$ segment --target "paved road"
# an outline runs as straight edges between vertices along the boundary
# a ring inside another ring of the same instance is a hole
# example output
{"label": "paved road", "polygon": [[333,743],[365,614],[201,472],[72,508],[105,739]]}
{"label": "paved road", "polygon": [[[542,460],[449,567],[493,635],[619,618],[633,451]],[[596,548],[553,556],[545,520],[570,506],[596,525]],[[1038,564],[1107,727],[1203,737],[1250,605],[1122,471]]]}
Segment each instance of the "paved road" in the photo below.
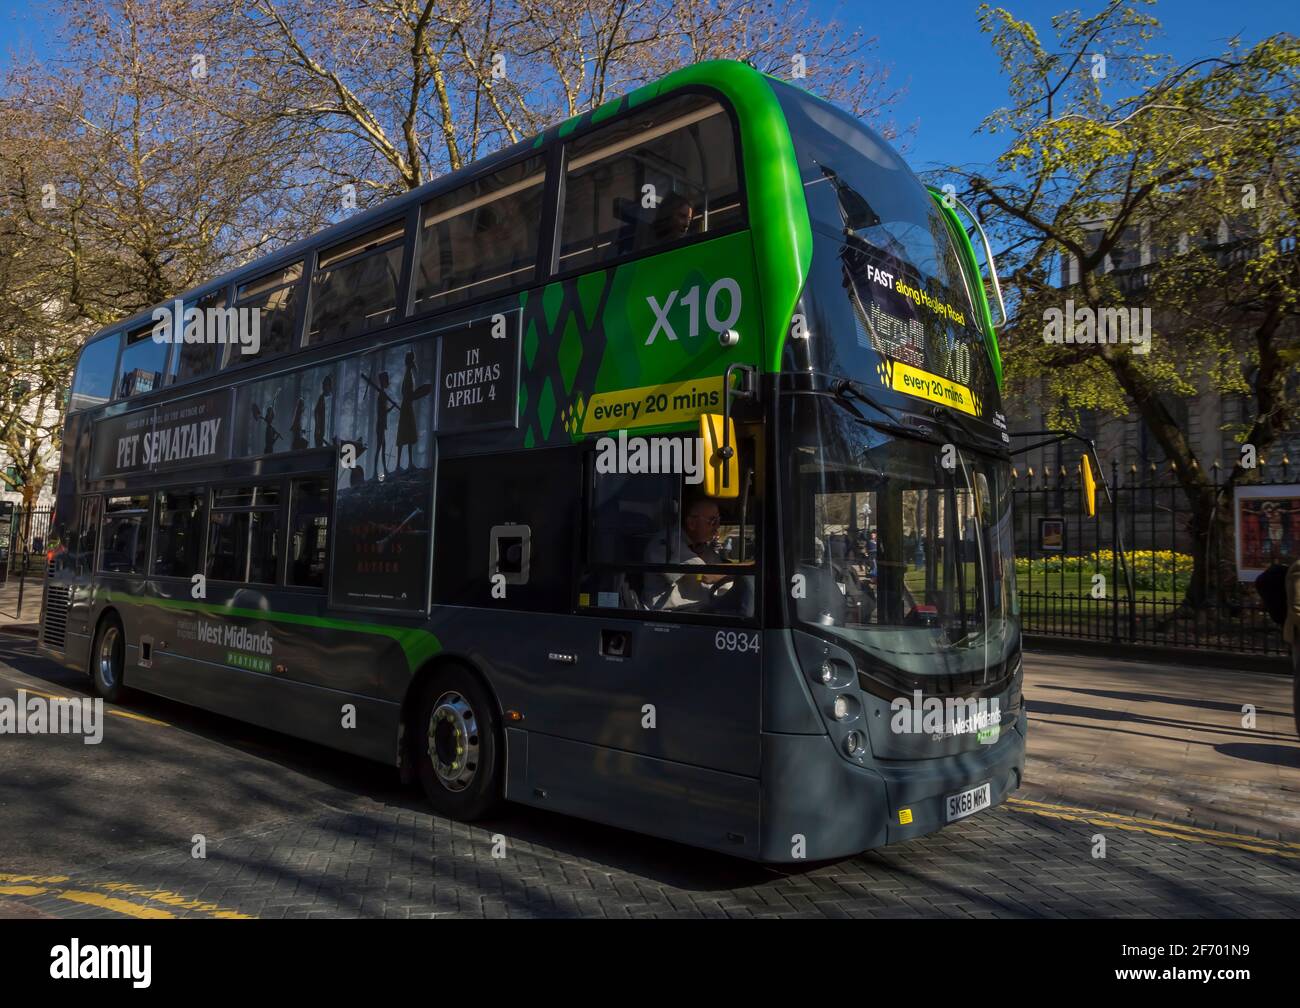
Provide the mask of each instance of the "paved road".
{"label": "paved road", "polygon": [[[539,811],[513,807],[497,821],[471,827],[437,818],[385,768],[165,701],[144,698],[112,711],[103,744],[88,746],[72,736],[0,736],[0,916],[116,917],[501,916],[685,916],[1020,917],[1024,916],[1295,917],[1300,914],[1300,830],[1294,827],[1300,784],[1300,747],[1284,729],[1288,683],[1274,677],[1143,666],[1089,659],[1037,656],[1029,664],[1026,692],[1033,722],[1027,786],[1009,803],[926,838],[838,862],[791,870],[771,869]],[[0,634],[0,696],[21,688],[61,696],[82,696],[85,680],[38,657],[31,642]],[[1253,703],[1258,716],[1252,730],[1240,726],[1241,703]],[[205,839],[206,858],[192,857],[196,835]],[[1105,839],[1105,858],[1094,857],[1098,837]]]}

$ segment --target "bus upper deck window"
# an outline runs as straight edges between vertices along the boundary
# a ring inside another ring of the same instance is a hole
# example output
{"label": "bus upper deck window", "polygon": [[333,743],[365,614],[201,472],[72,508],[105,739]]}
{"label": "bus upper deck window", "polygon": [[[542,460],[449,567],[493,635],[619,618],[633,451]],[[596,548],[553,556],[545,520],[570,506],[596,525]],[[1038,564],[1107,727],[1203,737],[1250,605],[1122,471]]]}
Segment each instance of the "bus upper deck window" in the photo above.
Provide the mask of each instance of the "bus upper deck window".
{"label": "bus upper deck window", "polygon": [[[257,356],[280,353],[292,348],[298,312],[303,265],[300,261],[238,286],[236,294],[236,313],[234,319],[236,325],[244,325],[238,320],[246,317],[243,309],[258,311]],[[228,342],[225,363],[227,367],[254,356],[251,352],[243,352],[254,343],[237,340]]]}
{"label": "bus upper deck window", "polygon": [[421,217],[414,311],[420,313],[498,293],[531,281],[535,275],[545,171],[543,159],[537,156],[491,174],[434,199],[424,206]]}
{"label": "bus upper deck window", "polygon": [[396,221],[321,251],[318,257],[317,268],[312,278],[310,318],[304,343],[313,344],[349,337],[389,323],[395,317],[399,292],[405,230],[403,221]]}
{"label": "bus upper deck window", "polygon": [[114,380],[119,347],[121,339],[120,333],[88,343],[82,351],[77,364],[69,407],[72,411],[90,408],[107,402],[112,396],[114,389]]}
{"label": "bus upper deck window", "polygon": [[169,342],[159,342],[154,339],[154,322],[149,322],[127,333],[121,357],[120,378],[117,398],[124,398],[149,392],[161,386],[167,363],[170,346]]}
{"label": "bus upper deck window", "polygon": [[685,96],[620,121],[572,143],[568,150],[559,268],[563,272],[673,244],[693,236],[725,230],[742,220],[740,189],[731,121],[719,104],[697,96]]}
{"label": "bus upper deck window", "polygon": [[227,301],[226,289],[222,288],[199,299],[195,305],[200,314],[203,339],[178,344],[172,367],[173,373],[172,382],[181,382],[207,374],[220,367],[224,345],[216,340],[219,330],[228,329],[228,317],[214,314],[224,311]]}

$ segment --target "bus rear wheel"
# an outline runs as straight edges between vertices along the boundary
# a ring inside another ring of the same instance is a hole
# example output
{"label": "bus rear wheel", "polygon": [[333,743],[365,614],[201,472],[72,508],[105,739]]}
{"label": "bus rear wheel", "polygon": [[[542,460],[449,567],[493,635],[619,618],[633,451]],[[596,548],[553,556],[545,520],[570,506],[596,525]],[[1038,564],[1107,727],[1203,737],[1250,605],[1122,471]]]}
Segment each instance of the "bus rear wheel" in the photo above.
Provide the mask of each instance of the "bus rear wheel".
{"label": "bus rear wheel", "polygon": [[498,807],[502,799],[502,749],[498,719],[492,697],[477,676],[464,668],[450,667],[436,672],[423,687],[414,736],[419,777],[429,802],[438,813],[464,822],[484,817]]}
{"label": "bus rear wheel", "polygon": [[94,690],[97,695],[109,702],[116,703],[122,699],[125,689],[123,680],[125,640],[121,624],[116,617],[110,616],[100,623],[91,657],[91,670]]}

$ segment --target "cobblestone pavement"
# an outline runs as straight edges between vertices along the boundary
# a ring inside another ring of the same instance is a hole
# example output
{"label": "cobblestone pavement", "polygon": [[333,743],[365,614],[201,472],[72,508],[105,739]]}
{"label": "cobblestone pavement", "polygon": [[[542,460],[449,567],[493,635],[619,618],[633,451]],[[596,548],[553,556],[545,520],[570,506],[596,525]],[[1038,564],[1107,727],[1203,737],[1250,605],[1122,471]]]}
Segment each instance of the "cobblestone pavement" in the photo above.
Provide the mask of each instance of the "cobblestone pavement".
{"label": "cobblestone pavement", "polygon": [[[1260,818],[1253,805],[1244,824],[1225,813],[1214,829],[1159,803],[1159,795],[1113,791],[1106,805],[1071,798],[1099,773],[1097,759],[1053,760],[1051,716],[1031,726],[1031,753],[1041,738],[1042,784],[1029,783],[1009,802],[928,837],[830,864],[772,869],[536,810],[512,807],[496,821],[470,827],[433,816],[383,768],[163,701],[142,700],[121,711],[102,745],[86,747],[58,736],[0,737],[0,815],[10,828],[0,833],[0,916],[120,917],[1077,917],[1295,917],[1300,915],[1300,838]],[[32,656],[29,644],[0,642],[0,696],[20,687],[74,696],[83,684],[74,675]],[[1122,672],[1072,658],[1069,683],[1076,689],[1116,689],[1095,683]],[[1060,670],[1032,664],[1026,693],[1031,707]],[[1294,799],[1292,770],[1276,779],[1257,771],[1278,805]],[[1161,774],[1180,787],[1178,765],[1142,768],[1127,753],[1116,765]],[[1193,787],[1214,808],[1219,778],[1207,773]],[[192,857],[197,834],[204,838],[206,858]],[[1113,781],[1140,790],[1142,780],[1120,775]],[[1222,787],[1230,791],[1238,766],[1229,764]],[[1266,694],[1275,685],[1262,681],[1242,687]]]}

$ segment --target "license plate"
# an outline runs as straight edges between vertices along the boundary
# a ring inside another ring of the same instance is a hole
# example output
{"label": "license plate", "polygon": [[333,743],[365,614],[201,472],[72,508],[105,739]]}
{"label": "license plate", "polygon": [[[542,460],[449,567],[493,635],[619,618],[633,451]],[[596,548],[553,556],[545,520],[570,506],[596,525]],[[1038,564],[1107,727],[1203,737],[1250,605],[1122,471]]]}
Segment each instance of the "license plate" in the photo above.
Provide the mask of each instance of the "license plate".
{"label": "license plate", "polygon": [[965,817],[991,806],[991,787],[989,782],[949,796],[945,799],[946,807],[946,819],[948,823]]}

